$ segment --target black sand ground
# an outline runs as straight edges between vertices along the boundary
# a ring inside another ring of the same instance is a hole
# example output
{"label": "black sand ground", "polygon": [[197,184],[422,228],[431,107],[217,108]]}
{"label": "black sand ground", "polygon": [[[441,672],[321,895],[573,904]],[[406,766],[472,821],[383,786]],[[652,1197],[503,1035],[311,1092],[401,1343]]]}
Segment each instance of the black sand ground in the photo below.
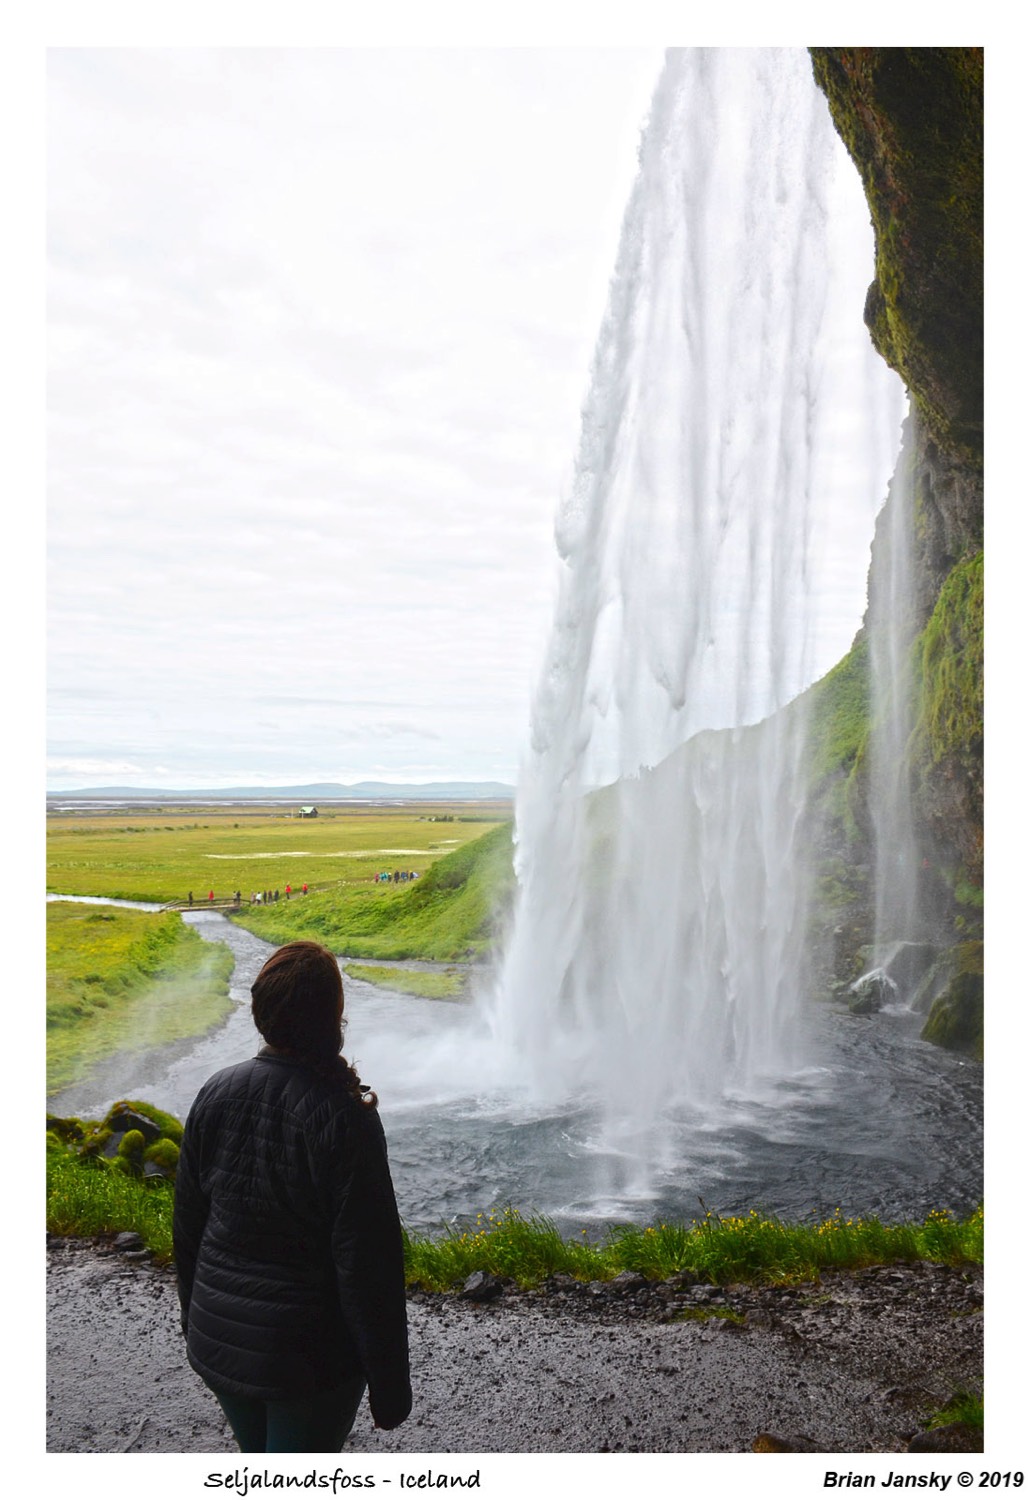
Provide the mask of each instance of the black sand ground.
{"label": "black sand ground", "polygon": [[[982,1279],[978,1271],[923,1265],[837,1276],[790,1291],[694,1288],[672,1284],[581,1287],[561,1282],[538,1294],[506,1293],[485,1304],[419,1293],[409,1303],[415,1408],[409,1421],[393,1433],[375,1431],[364,1403],[345,1451],[394,1453],[665,1452],[745,1452],[772,1442],[820,1452],[892,1452],[905,1450],[930,1410],[945,1403],[956,1388],[982,1388]],[[168,1271],[90,1242],[55,1240],[48,1245],[48,1450],[52,1452],[235,1453],[217,1404],[185,1362],[173,1278]]]}

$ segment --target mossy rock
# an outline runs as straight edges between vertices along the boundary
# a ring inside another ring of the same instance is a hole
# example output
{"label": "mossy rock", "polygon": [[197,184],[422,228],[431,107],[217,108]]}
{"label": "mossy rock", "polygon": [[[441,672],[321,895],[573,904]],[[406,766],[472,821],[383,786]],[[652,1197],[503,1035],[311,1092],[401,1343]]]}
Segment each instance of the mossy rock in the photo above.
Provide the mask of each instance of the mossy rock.
{"label": "mossy rock", "polygon": [[940,955],[922,979],[911,998],[910,1003],[912,1010],[919,1014],[927,1015],[934,1004],[942,995],[952,979],[954,971],[954,959],[951,949]]}
{"label": "mossy rock", "polygon": [[47,1116],[48,1149],[56,1142],[75,1152],[84,1164],[144,1177],[149,1181],[159,1179],[174,1180],[183,1130],[182,1125],[176,1117],[143,1101],[121,1100],[114,1103],[101,1122]]}
{"label": "mossy rock", "polygon": [[136,1130],[142,1133],[148,1145],[164,1136],[181,1144],[182,1126],[175,1117],[142,1101],[121,1100],[113,1104],[105,1116],[102,1125],[112,1131],[119,1132]]}
{"label": "mossy rock", "polygon": [[141,1131],[133,1129],[125,1132],[118,1144],[117,1151],[117,1160],[121,1163],[126,1163],[134,1175],[142,1175],[143,1167],[143,1158],[146,1145],[145,1137]]}
{"label": "mossy rock", "polygon": [[83,1158],[102,1158],[111,1140],[113,1133],[110,1128],[99,1124],[94,1124],[88,1133],[80,1149],[79,1155]]}
{"label": "mossy rock", "polygon": [[933,1002],[921,1035],[922,1039],[982,1060],[984,1052],[983,1025],[983,944],[979,941],[970,941],[958,945],[945,956],[950,962],[951,974],[941,992]]}
{"label": "mossy rock", "polygon": [[148,1147],[143,1153],[144,1171],[156,1173],[174,1180],[179,1156],[179,1147],[173,1140],[162,1138]]}
{"label": "mossy rock", "polygon": [[73,1117],[66,1118],[58,1117],[48,1114],[46,1120],[46,1126],[48,1133],[52,1133],[63,1143],[69,1144],[82,1142],[86,1136],[86,1131],[81,1120]]}

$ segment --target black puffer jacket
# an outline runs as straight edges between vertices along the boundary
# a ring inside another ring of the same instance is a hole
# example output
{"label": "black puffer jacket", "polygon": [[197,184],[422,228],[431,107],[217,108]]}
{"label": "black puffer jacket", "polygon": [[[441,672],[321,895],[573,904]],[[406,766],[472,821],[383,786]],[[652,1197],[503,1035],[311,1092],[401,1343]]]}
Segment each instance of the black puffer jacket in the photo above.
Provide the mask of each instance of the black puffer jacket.
{"label": "black puffer jacket", "polygon": [[273,1401],[311,1394],[364,1372],[373,1419],[385,1428],[402,1423],[411,1408],[401,1232],[379,1113],[295,1059],[264,1051],[255,1058],[218,1072],[201,1089],[187,1119],[177,1173],[173,1234],[183,1325],[190,1363],[206,1382],[229,1392]]}

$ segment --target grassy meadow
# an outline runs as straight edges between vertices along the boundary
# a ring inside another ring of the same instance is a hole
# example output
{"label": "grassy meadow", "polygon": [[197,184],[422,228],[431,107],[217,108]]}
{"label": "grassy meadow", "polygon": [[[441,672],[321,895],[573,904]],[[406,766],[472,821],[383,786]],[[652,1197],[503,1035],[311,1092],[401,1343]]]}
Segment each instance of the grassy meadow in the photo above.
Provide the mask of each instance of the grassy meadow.
{"label": "grassy meadow", "polygon": [[416,970],[378,965],[346,963],[343,971],[351,977],[398,992],[428,999],[447,1000],[461,998],[465,991],[466,981],[465,974],[457,969],[450,968],[442,970]]}
{"label": "grassy meadow", "polygon": [[[307,937],[322,943],[332,951],[356,958],[453,960],[473,959],[489,952],[495,940],[497,916],[513,886],[511,825],[506,823],[483,832],[483,824],[471,825],[473,839],[439,858],[414,883],[377,885],[367,879],[312,892],[306,897],[264,906],[244,906],[234,920],[275,945]],[[408,987],[417,982],[408,975]]]}
{"label": "grassy meadow", "polygon": [[[512,886],[510,803],[486,804],[422,804],[393,807],[329,807],[316,818],[300,819],[293,809],[206,806],[56,813],[48,818],[48,892],[183,904],[192,891],[195,905],[204,906],[209,891],[224,900],[240,889],[244,902],[234,920],[274,944],[308,937],[352,958],[450,960],[478,957],[489,950],[495,935],[495,915]],[[459,985],[406,977],[407,991],[439,999],[456,994]],[[376,883],[377,872],[417,871],[416,881]],[[278,903],[251,906],[251,892],[279,889]],[[289,882],[295,894],[287,901],[284,889]]]}
{"label": "grassy meadow", "polygon": [[310,894],[373,887],[376,871],[403,869],[423,874],[435,861],[511,818],[510,804],[421,804],[394,807],[368,806],[324,807],[316,818],[301,819],[293,808],[210,805],[128,808],[99,812],[64,811],[47,816],[47,891],[56,894],[101,896],[163,903],[184,902],[190,891],[201,904],[211,889],[222,900],[238,888],[247,902],[252,892],[308,885]]}
{"label": "grassy meadow", "polygon": [[202,1033],[226,1015],[231,1005],[228,986],[234,962],[228,947],[207,942],[175,914],[93,907],[75,903],[47,902],[47,1095],[85,1076],[94,1064],[123,1049],[157,1045]]}

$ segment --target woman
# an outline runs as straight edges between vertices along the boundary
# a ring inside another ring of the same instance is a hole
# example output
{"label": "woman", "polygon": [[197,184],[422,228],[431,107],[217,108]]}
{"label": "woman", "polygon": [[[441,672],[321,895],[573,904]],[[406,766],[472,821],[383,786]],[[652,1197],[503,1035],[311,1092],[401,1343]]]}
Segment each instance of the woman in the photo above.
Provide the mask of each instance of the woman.
{"label": "woman", "polygon": [[366,1385],[375,1426],[390,1429],[402,1423],[411,1410],[402,1239],[376,1098],[342,1056],[344,991],[336,959],[318,944],[296,941],[274,952],[252,986],[252,1014],[265,1044],[254,1058],[218,1072],[201,1088],[186,1123],[177,1173],[173,1234],[183,1326],[189,1362],[214,1392],[244,1452],[337,1452],[349,1432]]}

